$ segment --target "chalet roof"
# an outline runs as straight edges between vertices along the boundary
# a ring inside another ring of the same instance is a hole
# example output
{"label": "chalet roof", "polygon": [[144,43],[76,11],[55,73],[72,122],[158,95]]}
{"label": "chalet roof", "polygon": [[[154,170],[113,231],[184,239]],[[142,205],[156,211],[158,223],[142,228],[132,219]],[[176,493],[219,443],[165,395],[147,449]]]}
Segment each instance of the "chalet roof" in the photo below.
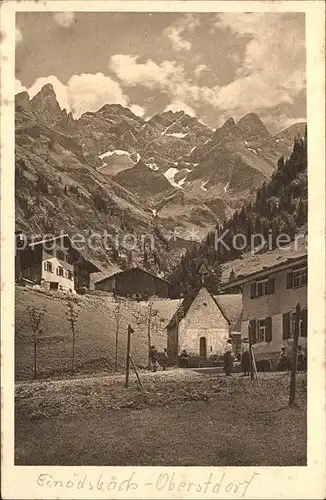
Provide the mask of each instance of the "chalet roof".
{"label": "chalet roof", "polygon": [[116,277],[118,275],[123,275],[127,274],[136,270],[143,272],[155,278],[170,284],[171,283],[167,280],[143,268],[139,266],[137,266],[121,271],[119,271],[104,278],[96,282],[95,284],[99,284],[112,279]]}
{"label": "chalet roof", "polygon": [[[276,249],[263,253],[255,255],[249,255],[246,257],[228,262],[221,266],[222,270],[221,283],[222,290],[226,290],[229,288],[240,285],[255,277],[272,274],[278,270],[289,268],[296,264],[307,261],[307,254],[306,241],[302,238],[296,242],[293,242],[283,248]],[[233,278],[229,279],[232,272]]]}
{"label": "chalet roof", "polygon": [[38,245],[62,239],[64,239],[69,242],[70,247],[74,249],[81,257],[85,266],[89,271],[91,273],[101,272],[101,269],[97,266],[90,260],[86,257],[80,249],[76,247],[71,239],[68,234],[64,234],[56,237],[46,238],[44,238],[40,240],[34,241],[34,240],[30,243],[27,245],[32,248]]}
{"label": "chalet roof", "polygon": [[[223,315],[231,327],[235,325],[241,313],[242,309],[242,294],[234,294],[218,295],[214,296],[210,294]],[[191,305],[197,296],[201,288],[195,289],[186,296],[172,317],[166,328],[170,328],[180,322],[186,315]]]}
{"label": "chalet roof", "polygon": [[242,310],[242,294],[225,294],[215,295],[214,298],[219,305],[220,309],[224,311],[224,315],[229,321],[231,328],[235,328],[241,314]]}

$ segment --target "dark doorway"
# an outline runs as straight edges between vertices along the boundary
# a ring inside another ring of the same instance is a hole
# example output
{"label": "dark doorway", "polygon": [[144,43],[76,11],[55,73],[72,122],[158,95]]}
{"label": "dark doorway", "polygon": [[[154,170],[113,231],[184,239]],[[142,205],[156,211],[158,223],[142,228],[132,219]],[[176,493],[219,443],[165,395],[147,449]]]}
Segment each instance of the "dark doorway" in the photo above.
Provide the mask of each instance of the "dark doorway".
{"label": "dark doorway", "polygon": [[58,282],[50,282],[50,290],[58,290]]}
{"label": "dark doorway", "polygon": [[200,337],[200,357],[201,357],[205,359],[207,358],[207,353],[206,338],[204,337]]}

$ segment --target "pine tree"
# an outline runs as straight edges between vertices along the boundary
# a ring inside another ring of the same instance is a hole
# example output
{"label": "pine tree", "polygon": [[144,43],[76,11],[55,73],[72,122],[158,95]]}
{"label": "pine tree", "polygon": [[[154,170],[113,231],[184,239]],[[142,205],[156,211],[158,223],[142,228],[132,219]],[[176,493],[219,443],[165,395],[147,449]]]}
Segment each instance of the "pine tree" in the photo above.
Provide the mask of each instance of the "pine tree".
{"label": "pine tree", "polygon": [[278,162],[278,171],[282,171],[284,168],[285,162],[283,154],[279,159]]}
{"label": "pine tree", "polygon": [[[293,238],[298,228],[307,222],[307,129],[303,138],[297,136],[294,141],[293,151],[289,158],[280,157],[277,163],[277,167],[269,182],[264,182],[261,187],[257,189],[255,201],[243,205],[240,211],[235,211],[232,217],[222,223],[218,222],[214,231],[210,232],[199,247],[192,245],[185,253],[171,275],[171,287],[175,293],[186,293],[200,285],[196,268],[198,262],[205,258],[210,270],[230,260],[239,258],[242,252],[233,246],[233,236],[239,233],[246,235],[249,244],[254,233],[263,235],[267,242],[271,231],[272,246],[276,246],[277,234],[286,233]],[[220,243],[216,244],[217,239],[227,230],[224,242],[229,246],[229,250]]]}

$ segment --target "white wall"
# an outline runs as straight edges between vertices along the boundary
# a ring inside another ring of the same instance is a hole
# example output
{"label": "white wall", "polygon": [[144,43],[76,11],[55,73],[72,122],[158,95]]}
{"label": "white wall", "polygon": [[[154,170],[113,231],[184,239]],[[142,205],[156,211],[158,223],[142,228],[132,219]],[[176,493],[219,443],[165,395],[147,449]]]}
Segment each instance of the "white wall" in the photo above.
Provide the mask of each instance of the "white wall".
{"label": "white wall", "polygon": [[[57,246],[53,251],[53,255],[46,252],[43,248],[42,259],[42,273],[41,277],[47,282],[53,282],[58,283],[59,290],[70,291],[75,292],[74,279],[70,280],[67,276],[67,270],[74,272],[74,265],[62,260],[58,259],[56,255],[56,250],[60,248]],[[44,264],[46,261],[51,262],[53,272],[45,271]],[[56,270],[60,265],[64,270],[64,276],[57,275]],[[67,258],[68,251],[64,250],[65,258]]]}
{"label": "white wall", "polygon": [[[241,337],[249,337],[248,330],[249,320],[256,319],[254,320],[264,319],[270,316],[272,319],[272,341],[269,343],[258,343],[255,347],[255,352],[260,353],[279,353],[282,346],[291,346],[292,340],[290,339],[283,340],[283,313],[294,312],[298,301],[302,308],[307,308],[307,286],[291,289],[286,289],[286,274],[290,270],[279,272],[274,274],[275,280],[275,293],[251,299],[250,296],[250,282],[243,285],[243,310],[241,328]],[[307,344],[307,338],[299,337],[299,344],[305,347]]]}
{"label": "white wall", "polygon": [[216,354],[222,354],[226,340],[229,336],[228,322],[224,317],[212,297],[203,287],[191,305],[186,315],[179,324],[178,349],[179,354],[185,348],[189,354],[195,354],[199,355],[200,351],[200,337],[206,337],[207,357]]}

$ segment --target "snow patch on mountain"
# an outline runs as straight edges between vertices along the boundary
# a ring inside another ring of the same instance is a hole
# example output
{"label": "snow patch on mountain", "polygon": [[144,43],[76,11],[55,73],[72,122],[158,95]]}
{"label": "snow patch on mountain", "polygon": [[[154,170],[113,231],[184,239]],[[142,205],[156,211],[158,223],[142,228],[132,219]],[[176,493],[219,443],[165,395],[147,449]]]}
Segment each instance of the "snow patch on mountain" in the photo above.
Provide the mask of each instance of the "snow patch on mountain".
{"label": "snow patch on mountain", "polygon": [[185,176],[185,177],[181,179],[178,183],[178,187],[182,188],[182,187],[186,180],[187,176]]}
{"label": "snow patch on mountain", "polygon": [[164,134],[167,136],[173,137],[180,138],[180,139],[185,137],[189,134],[187,133],[170,133],[168,134]]}
{"label": "snow patch on mountain", "polygon": [[226,185],[225,185],[223,189],[224,191],[224,193],[226,193],[229,185],[230,183],[230,181],[228,181]]}
{"label": "snow patch on mountain", "polygon": [[150,169],[154,171],[158,171],[159,169],[159,167],[155,164],[157,163],[145,163],[146,166]]}
{"label": "snow patch on mountain", "polygon": [[100,159],[114,155],[124,155],[129,157],[131,156],[129,152],[124,150],[116,150],[112,151],[108,151],[99,156]]}
{"label": "snow patch on mountain", "polygon": [[178,169],[174,167],[170,167],[164,174],[164,175],[171,184],[176,184],[174,180],[174,177],[175,175],[178,171]]}
{"label": "snow patch on mountain", "polygon": [[186,179],[186,176],[177,183],[174,178],[176,173],[178,173],[179,172],[177,168],[173,167],[170,167],[164,174],[164,175],[171,185],[178,188],[182,188],[182,186],[184,183]]}
{"label": "snow patch on mountain", "polygon": [[200,187],[200,189],[204,190],[202,191],[207,191],[208,189],[207,190],[206,186],[208,183],[208,181],[207,181],[203,183],[202,183]]}
{"label": "snow patch on mountain", "polygon": [[258,154],[256,150],[251,148],[247,148],[248,150],[253,152],[253,153],[257,155]]}

